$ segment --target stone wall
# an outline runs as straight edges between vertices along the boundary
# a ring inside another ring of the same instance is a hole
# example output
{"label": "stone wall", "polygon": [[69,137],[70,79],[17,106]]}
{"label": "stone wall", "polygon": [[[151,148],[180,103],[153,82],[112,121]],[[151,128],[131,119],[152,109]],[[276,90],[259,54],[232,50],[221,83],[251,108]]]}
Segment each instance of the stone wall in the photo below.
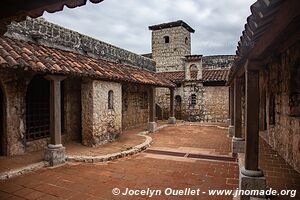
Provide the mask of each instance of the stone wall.
{"label": "stone wall", "polygon": [[25,105],[26,89],[33,75],[28,73],[17,71],[10,71],[0,70],[0,82],[2,90],[3,90],[5,107],[4,108],[5,112],[4,121],[5,121],[3,138],[4,143],[4,147],[3,151],[5,155],[11,156],[12,155],[19,155],[24,153],[25,151],[26,137],[25,139],[26,126],[25,128],[26,120],[25,111],[26,106]]}
{"label": "stone wall", "polygon": [[[156,71],[168,71],[183,70],[183,63],[182,58],[187,55],[191,55],[191,36],[190,32],[180,25],[179,27],[168,28],[157,30],[152,31],[152,57],[156,63]],[[170,43],[165,43],[164,36],[169,36],[170,40]],[[187,43],[185,42],[185,38],[187,38]]]}
{"label": "stone wall", "polygon": [[[92,147],[97,146],[113,141],[121,134],[122,124],[122,88],[120,83],[107,82],[94,80],[87,80],[82,83],[81,97],[82,101],[82,143],[87,146],[91,146]],[[108,109],[108,94],[111,89],[113,92],[113,109]]]}
{"label": "stone wall", "polygon": [[120,48],[104,42],[95,39],[90,37],[54,24],[47,21],[42,18],[34,19],[28,18],[25,21],[18,23],[13,22],[12,24],[8,26],[8,30],[5,35],[19,39],[28,41],[36,42],[40,44],[56,48],[76,52],[81,54],[112,61],[122,63],[124,63],[149,70],[151,71],[155,71],[155,62],[150,59],[145,57]]}
{"label": "stone wall", "polygon": [[235,57],[234,55],[217,55],[213,56],[203,56],[202,59],[203,65],[203,69],[216,69],[231,68],[233,64]]}
{"label": "stone wall", "polygon": [[64,80],[64,130],[61,131],[64,132],[67,137],[67,141],[81,141],[81,80],[76,78],[68,78]]}
{"label": "stone wall", "polygon": [[126,84],[122,86],[122,126],[123,130],[124,130],[140,126],[147,123],[149,119],[149,87],[141,85],[138,85]]}
{"label": "stone wall", "polygon": [[[183,120],[189,121],[212,122],[227,122],[228,118],[229,106],[228,97],[229,99],[229,91],[228,87],[224,86],[203,86],[201,82],[193,81],[183,83],[180,87],[175,88],[175,98],[176,100],[176,96],[180,96],[181,100],[181,106],[178,105],[175,100],[175,116]],[[170,93],[169,89],[165,88],[157,88],[156,91],[157,99],[156,97],[156,102],[161,111],[158,110],[157,115],[158,119],[169,119],[170,99]],[[191,105],[191,97],[192,93],[196,95],[196,105],[194,106]]]}
{"label": "stone wall", "polygon": [[[300,42],[286,51],[270,64],[265,77],[267,95],[267,126],[269,142],[272,147],[291,165],[300,173],[300,78],[300,70],[299,66],[300,62]],[[275,125],[272,121],[272,98],[274,98],[275,105]]]}
{"label": "stone wall", "polygon": [[204,92],[203,96],[204,100],[204,113],[203,111],[204,117],[204,121],[215,122],[227,122],[229,114],[229,88],[226,86],[205,86],[204,88]]}

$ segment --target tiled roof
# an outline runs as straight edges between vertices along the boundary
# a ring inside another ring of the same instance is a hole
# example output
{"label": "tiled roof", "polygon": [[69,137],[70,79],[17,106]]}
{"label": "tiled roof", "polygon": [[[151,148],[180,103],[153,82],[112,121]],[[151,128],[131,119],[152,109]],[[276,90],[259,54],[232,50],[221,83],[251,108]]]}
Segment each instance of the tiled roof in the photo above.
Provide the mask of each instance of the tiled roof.
{"label": "tiled roof", "polygon": [[119,82],[128,82],[152,85],[157,86],[170,87],[174,86],[171,82],[165,79],[161,79],[158,75],[153,72],[147,71],[136,67],[93,58],[84,55],[52,48],[36,44],[5,37],[0,37],[0,68],[19,69],[38,72],[56,74],[72,75],[77,76],[90,77],[96,79]]}
{"label": "tiled roof", "polygon": [[279,9],[281,4],[283,3],[283,0],[274,0],[270,1],[258,0],[256,2],[252,4],[250,8],[251,12],[251,15],[247,18],[247,22],[244,27],[245,27],[245,30],[243,31],[237,46],[236,55],[240,57],[246,55],[253,47],[259,40],[260,38],[263,34],[269,27]]}
{"label": "tiled roof", "polygon": [[172,22],[171,22],[159,24],[157,25],[153,25],[148,27],[150,31],[151,30],[158,30],[166,28],[176,27],[181,26],[188,30],[189,32],[194,33],[195,31],[194,29],[190,27],[187,23],[181,20],[176,21]]}
{"label": "tiled roof", "polygon": [[[229,70],[230,69],[216,69],[212,70],[203,70],[202,73],[202,78],[203,82],[215,82],[226,81],[228,80]],[[185,78],[185,76],[184,71],[177,71],[175,72],[162,72],[158,73],[159,75],[160,76],[172,81],[173,82],[183,82]],[[197,76],[197,72],[196,71],[192,71],[191,74],[191,79],[193,79],[195,80]]]}

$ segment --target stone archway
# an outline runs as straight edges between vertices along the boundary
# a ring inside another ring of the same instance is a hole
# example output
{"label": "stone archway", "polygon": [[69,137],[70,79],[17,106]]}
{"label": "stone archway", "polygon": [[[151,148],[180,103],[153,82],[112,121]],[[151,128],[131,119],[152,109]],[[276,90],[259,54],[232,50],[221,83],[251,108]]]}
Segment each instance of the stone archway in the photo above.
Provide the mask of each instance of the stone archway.
{"label": "stone archway", "polygon": [[0,156],[6,155],[5,154],[5,139],[4,141],[5,135],[4,129],[5,123],[4,125],[5,121],[4,114],[5,114],[4,109],[5,109],[4,98],[4,93],[0,85]]}
{"label": "stone archway", "polygon": [[177,95],[175,97],[175,118],[179,120],[183,119],[182,118],[182,100],[181,96]]}

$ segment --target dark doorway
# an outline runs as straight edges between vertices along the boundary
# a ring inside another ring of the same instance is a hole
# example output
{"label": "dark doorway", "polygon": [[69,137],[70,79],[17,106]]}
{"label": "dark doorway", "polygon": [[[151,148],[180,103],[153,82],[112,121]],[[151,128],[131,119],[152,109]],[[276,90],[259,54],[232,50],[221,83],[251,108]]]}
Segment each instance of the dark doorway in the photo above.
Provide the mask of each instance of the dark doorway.
{"label": "dark doorway", "polygon": [[35,140],[47,137],[50,135],[49,129],[50,119],[50,106],[49,102],[50,94],[50,84],[47,80],[40,76],[37,76],[33,78],[28,87],[26,95],[26,140],[29,141]]}
{"label": "dark doorway", "polygon": [[0,89],[0,156],[3,156],[4,154],[4,97],[1,86]]}
{"label": "dark doorway", "polygon": [[180,96],[178,95],[176,95],[175,98],[175,118],[179,120],[183,119],[182,118],[182,100]]}

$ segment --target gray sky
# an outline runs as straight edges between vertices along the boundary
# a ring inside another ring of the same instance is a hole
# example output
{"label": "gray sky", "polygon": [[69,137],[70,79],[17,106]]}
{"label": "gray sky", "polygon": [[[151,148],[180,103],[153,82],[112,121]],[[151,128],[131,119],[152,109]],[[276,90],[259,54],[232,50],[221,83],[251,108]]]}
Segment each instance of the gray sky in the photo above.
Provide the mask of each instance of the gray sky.
{"label": "gray sky", "polygon": [[97,4],[87,3],[87,5],[73,9],[64,8],[63,11],[50,14],[45,12],[44,17],[49,21],[90,36],[136,53],[151,53],[151,33],[147,26],[156,24],[179,20],[180,19],[185,21],[196,31],[192,36],[192,54],[212,55],[223,54],[235,54],[236,46],[250,12],[250,6],[256,0],[105,0],[101,3]]}

